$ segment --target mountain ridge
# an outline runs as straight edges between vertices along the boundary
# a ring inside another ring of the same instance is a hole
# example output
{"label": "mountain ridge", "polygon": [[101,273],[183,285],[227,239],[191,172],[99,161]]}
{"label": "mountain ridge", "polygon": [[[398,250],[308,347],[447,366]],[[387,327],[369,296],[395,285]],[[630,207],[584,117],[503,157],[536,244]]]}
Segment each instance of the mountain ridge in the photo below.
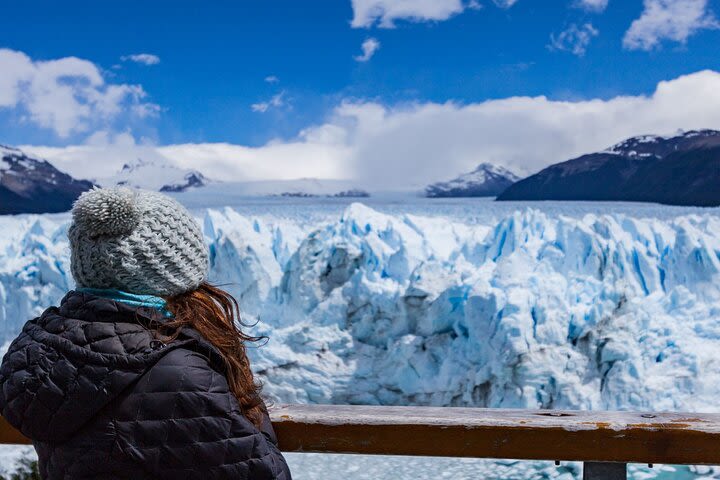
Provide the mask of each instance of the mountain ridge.
{"label": "mountain ridge", "polygon": [[103,187],[118,186],[126,186],[164,192],[184,192],[190,189],[206,186],[210,181],[200,171],[193,169],[183,169],[172,164],[168,161],[153,161],[137,158],[134,162],[125,163],[119,171],[113,175],[96,179]]}
{"label": "mountain ridge", "polygon": [[675,205],[720,206],[720,131],[705,129],[690,131],[668,137],[649,135],[632,137],[616,144],[603,151],[588,154],[552,165],[529,177],[514,184],[497,197],[498,201],[543,200],[627,201],[652,202]]}
{"label": "mountain ridge", "polygon": [[29,156],[17,148],[0,145],[0,214],[43,213],[56,213],[66,211],[70,209],[75,199],[83,192],[92,188],[94,184],[87,180],[78,180],[59,170],[47,161]]}
{"label": "mountain ridge", "polygon": [[424,196],[431,198],[474,197],[488,197],[497,196],[514,183],[521,179],[506,168],[485,162],[480,164],[472,171],[461,175],[449,181],[443,182],[438,182],[428,185],[424,190]]}

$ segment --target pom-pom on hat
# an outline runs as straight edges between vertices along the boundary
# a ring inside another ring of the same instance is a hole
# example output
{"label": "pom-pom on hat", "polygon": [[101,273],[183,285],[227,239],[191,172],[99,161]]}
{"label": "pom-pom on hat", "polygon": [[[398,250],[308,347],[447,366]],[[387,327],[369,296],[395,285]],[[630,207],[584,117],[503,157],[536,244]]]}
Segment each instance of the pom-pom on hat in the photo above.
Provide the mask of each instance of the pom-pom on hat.
{"label": "pom-pom on hat", "polygon": [[71,268],[74,279],[79,287],[116,289],[132,293],[169,297],[195,289],[208,277],[208,250],[204,242],[200,226],[184,207],[168,196],[155,192],[120,187],[112,188],[95,188],[82,194],[75,203],[72,210],[73,220],[68,232],[71,249]]}

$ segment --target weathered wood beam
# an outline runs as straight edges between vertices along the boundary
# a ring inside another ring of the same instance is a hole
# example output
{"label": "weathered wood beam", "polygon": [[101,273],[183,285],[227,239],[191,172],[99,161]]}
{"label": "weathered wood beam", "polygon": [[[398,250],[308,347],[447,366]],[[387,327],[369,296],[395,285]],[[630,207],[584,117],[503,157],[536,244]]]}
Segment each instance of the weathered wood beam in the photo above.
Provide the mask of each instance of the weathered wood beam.
{"label": "weathered wood beam", "polygon": [[483,458],[633,463],[703,464],[720,464],[720,414],[702,414],[562,411],[544,411],[464,408],[313,405],[276,405],[270,413],[282,451],[471,457]]}
{"label": "weathered wood beam", "polygon": [[0,416],[0,444],[31,444],[32,442],[26,437],[8,423],[4,418]]}

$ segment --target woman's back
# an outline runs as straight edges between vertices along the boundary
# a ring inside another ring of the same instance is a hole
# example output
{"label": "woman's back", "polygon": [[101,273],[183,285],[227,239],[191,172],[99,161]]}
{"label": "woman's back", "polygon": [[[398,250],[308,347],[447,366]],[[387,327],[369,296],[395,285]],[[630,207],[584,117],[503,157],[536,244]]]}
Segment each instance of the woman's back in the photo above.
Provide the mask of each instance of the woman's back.
{"label": "woman's back", "polygon": [[289,471],[277,448],[271,426],[261,432],[243,416],[222,372],[222,362],[216,350],[194,331],[186,329],[183,335],[167,345],[160,343],[142,323],[162,320],[162,315],[154,309],[137,307],[80,292],[69,292],[58,308],[51,308],[25,326],[22,333],[11,346],[0,370],[2,415],[35,442],[43,478],[177,478],[290,479]]}

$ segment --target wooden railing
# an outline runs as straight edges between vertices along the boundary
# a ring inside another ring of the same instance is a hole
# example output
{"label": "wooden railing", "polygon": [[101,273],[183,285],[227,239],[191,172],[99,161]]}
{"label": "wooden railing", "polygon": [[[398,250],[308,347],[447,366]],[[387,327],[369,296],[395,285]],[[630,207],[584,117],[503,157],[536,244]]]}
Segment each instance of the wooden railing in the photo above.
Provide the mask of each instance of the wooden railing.
{"label": "wooden railing", "polygon": [[[500,459],[572,461],[585,462],[584,479],[626,479],[626,463],[657,464],[720,464],[720,414],[698,414],[486,409],[468,408],[351,406],[325,405],[277,405],[271,409],[271,418],[279,439],[280,449],[287,452],[350,453],[362,454],[470,457]],[[4,421],[0,425],[0,443],[28,443],[26,439]]]}

